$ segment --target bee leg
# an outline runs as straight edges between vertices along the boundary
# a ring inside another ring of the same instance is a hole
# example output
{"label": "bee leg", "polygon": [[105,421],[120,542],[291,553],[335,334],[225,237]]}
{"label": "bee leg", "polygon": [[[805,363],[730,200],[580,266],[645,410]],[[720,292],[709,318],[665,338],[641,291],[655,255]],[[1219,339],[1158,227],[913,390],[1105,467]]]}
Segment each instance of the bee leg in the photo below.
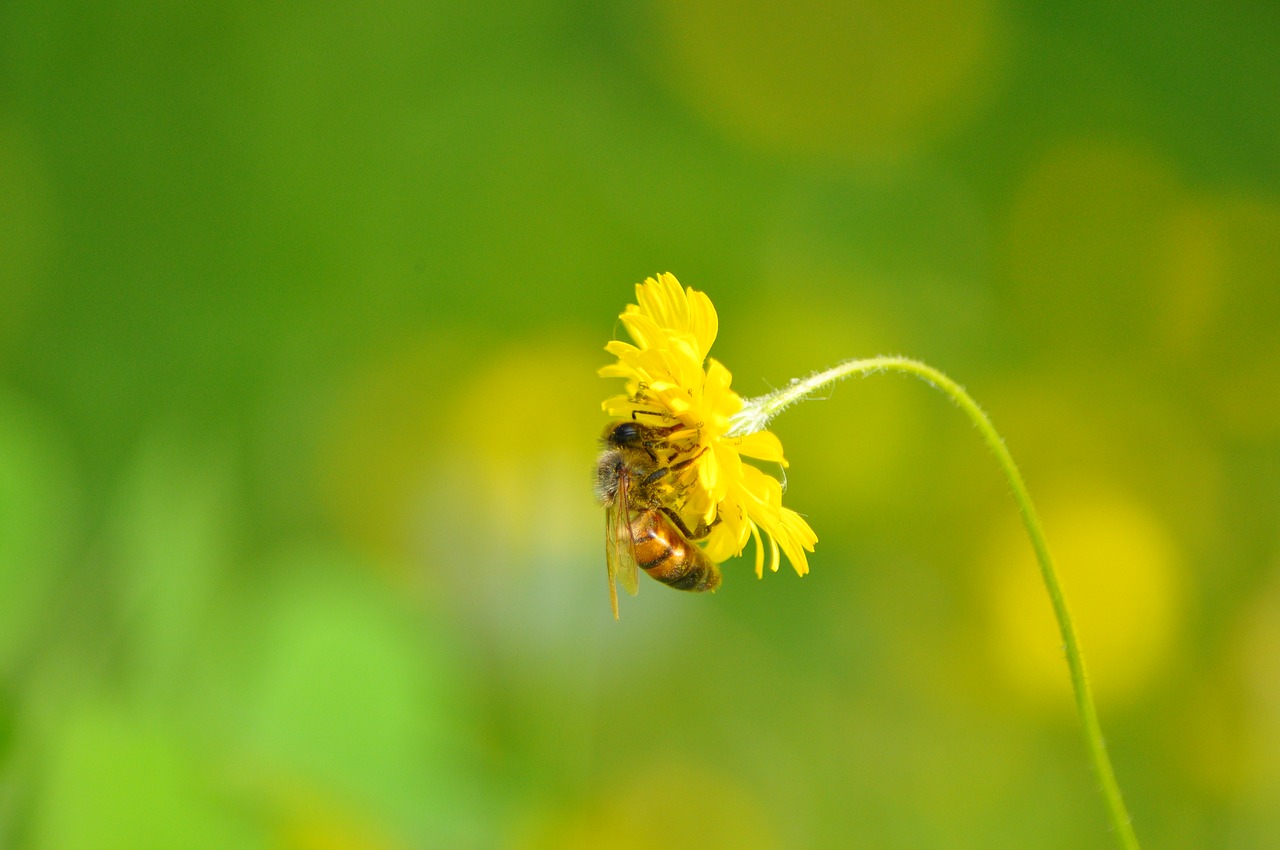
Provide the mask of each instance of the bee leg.
{"label": "bee leg", "polygon": [[686,535],[689,540],[700,540],[706,537],[714,527],[721,522],[721,517],[717,514],[714,520],[709,524],[705,520],[701,520],[698,525],[693,529],[691,534]]}
{"label": "bee leg", "polygon": [[695,462],[707,451],[707,447],[703,447],[703,449],[696,454],[676,464],[671,465],[668,469],[675,473],[681,472]]}
{"label": "bee leg", "polygon": [[644,486],[652,484],[659,480],[671,472],[672,467],[659,467],[643,479],[640,483]]}
{"label": "bee leg", "polygon": [[676,512],[667,506],[660,506],[660,510],[668,517],[686,539],[691,540],[696,540],[706,536],[709,531],[709,527],[704,523],[700,523],[697,529],[691,532],[686,524]]}
{"label": "bee leg", "polygon": [[[648,386],[642,383],[638,387],[636,393],[630,397],[630,401],[635,404],[649,406],[662,407],[649,399]],[[639,414],[643,414],[651,416],[657,416],[667,420],[671,418],[670,414],[663,410],[649,410],[633,409],[631,413],[631,418],[634,422]]]}
{"label": "bee leg", "polygon": [[[648,446],[666,446],[668,437],[677,432],[685,429],[684,423],[678,421],[674,424],[666,427],[645,427],[654,437],[643,442]],[[665,412],[642,410],[632,410],[632,420],[636,419],[637,414],[642,414],[659,416],[666,420],[670,420],[671,416]]]}

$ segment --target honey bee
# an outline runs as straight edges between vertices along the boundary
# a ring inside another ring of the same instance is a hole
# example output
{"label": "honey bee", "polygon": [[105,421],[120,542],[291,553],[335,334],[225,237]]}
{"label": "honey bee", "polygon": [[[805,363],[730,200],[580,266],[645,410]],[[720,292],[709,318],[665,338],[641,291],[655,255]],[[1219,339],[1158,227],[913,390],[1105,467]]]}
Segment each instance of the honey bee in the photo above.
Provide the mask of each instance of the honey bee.
{"label": "honey bee", "polygon": [[630,419],[608,425],[601,440],[605,449],[597,464],[595,491],[598,501],[606,508],[605,550],[610,601],[615,620],[619,617],[616,584],[621,584],[632,596],[638,592],[638,566],[655,579],[677,589],[698,592],[715,590],[721,583],[720,569],[693,541],[705,537],[710,529],[704,522],[691,532],[679,515],[661,497],[670,489],[667,479],[695,461],[699,455],[672,463],[683,452],[671,446],[668,437],[686,427],[681,424],[665,428],[650,427]]}

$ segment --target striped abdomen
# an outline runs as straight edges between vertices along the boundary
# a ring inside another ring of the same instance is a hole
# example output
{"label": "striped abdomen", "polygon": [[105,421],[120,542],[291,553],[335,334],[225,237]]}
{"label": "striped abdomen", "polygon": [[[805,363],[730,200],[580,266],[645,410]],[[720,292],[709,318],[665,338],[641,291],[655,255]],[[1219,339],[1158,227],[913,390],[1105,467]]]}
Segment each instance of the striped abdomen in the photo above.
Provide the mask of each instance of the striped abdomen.
{"label": "striped abdomen", "polygon": [[637,564],[655,579],[677,589],[697,592],[714,590],[720,585],[721,575],[718,566],[708,558],[701,548],[687,540],[666,516],[657,510],[649,509],[641,512],[630,522]]}

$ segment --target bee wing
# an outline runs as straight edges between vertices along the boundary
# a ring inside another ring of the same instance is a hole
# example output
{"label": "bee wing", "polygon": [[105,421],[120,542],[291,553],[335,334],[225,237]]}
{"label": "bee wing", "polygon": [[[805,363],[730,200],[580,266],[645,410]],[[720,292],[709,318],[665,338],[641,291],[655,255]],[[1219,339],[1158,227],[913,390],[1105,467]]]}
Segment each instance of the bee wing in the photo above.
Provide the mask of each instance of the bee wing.
{"label": "bee wing", "polygon": [[606,510],[606,551],[607,577],[612,610],[615,620],[619,618],[616,584],[620,583],[632,596],[638,593],[638,569],[630,526],[626,489],[626,476],[619,476],[618,491],[613,502]]}
{"label": "bee wing", "polygon": [[630,517],[630,506],[628,490],[629,484],[629,476],[621,476],[619,490],[615,502],[615,538],[624,543],[621,547],[621,555],[618,571],[618,578],[629,594],[635,596],[639,588],[638,575],[638,565]]}
{"label": "bee wing", "polygon": [[616,533],[616,524],[614,520],[615,508],[611,505],[606,508],[605,549],[607,572],[607,583],[610,597],[611,609],[615,620],[619,620],[619,614],[617,594],[615,583],[620,555]]}

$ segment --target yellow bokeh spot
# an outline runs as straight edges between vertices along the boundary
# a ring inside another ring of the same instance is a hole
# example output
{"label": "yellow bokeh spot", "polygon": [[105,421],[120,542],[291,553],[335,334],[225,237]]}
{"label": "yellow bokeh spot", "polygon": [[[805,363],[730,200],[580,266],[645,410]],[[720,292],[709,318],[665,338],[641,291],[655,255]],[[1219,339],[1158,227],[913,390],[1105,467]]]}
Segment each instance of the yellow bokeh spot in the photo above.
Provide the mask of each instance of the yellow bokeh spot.
{"label": "yellow bokeh spot", "polygon": [[1185,698],[1184,710],[1169,717],[1172,738],[1170,749],[1181,750],[1181,755],[1175,758],[1198,788],[1220,800],[1225,800],[1237,795],[1248,782],[1252,758],[1249,737],[1253,730],[1248,723],[1238,686],[1218,669],[1191,684]]}
{"label": "yellow bokeh spot", "polygon": [[1204,384],[1214,413],[1229,432],[1245,437],[1269,437],[1280,431],[1280,333],[1276,332],[1280,305],[1280,202],[1264,195],[1192,191],[1156,152],[1138,145],[1083,139],[1056,145],[1030,168],[1011,198],[1005,242],[1013,308],[1025,335],[1062,361],[1120,356],[1139,358],[1162,357],[1188,371],[1190,382]]}
{"label": "yellow bokeh spot", "polygon": [[1165,287],[1155,306],[1164,343],[1174,353],[1192,356],[1202,345],[1206,329],[1218,306],[1221,293],[1227,282],[1227,251],[1221,222],[1202,203],[1188,203],[1170,218],[1164,243],[1165,260],[1163,272]]}
{"label": "yellow bokeh spot", "polygon": [[463,540],[473,562],[479,545],[495,552],[563,551],[580,539],[587,515],[597,512],[591,498],[591,463],[604,421],[599,412],[598,348],[584,339],[580,344],[531,340],[468,363],[465,371],[448,365],[464,362],[473,345],[460,350],[458,340],[438,339],[384,353],[356,369],[335,392],[319,431],[318,490],[332,521],[357,547],[394,563],[413,565],[445,554],[451,562]]}
{"label": "yellow bokeh spot", "polygon": [[1211,204],[1224,267],[1224,289],[1216,295],[1211,321],[1199,353],[1209,391],[1220,419],[1232,433],[1248,437],[1270,437],[1280,433],[1280,317],[1280,202],[1258,197],[1226,197]]}
{"label": "yellow bokeh spot", "polygon": [[[1184,577],[1179,550],[1163,524],[1145,505],[1104,487],[1091,487],[1047,503],[1042,518],[1076,626],[1096,699],[1101,704],[1125,703],[1143,695],[1172,660],[1184,605]],[[989,557],[990,647],[1012,687],[1033,702],[1070,706],[1070,686],[1061,639],[1033,553],[1020,524],[1008,523],[995,534]]]}
{"label": "yellow bokeh spot", "polygon": [[1221,421],[1231,432],[1247,436],[1268,436],[1280,430],[1280,394],[1273,390],[1280,382],[1280,333],[1275,332],[1280,312],[1280,205],[1270,198],[1232,196],[1208,196],[1191,200],[1169,221],[1164,242],[1164,287],[1153,307],[1161,323],[1164,347],[1187,366],[1197,368]]}
{"label": "yellow bokeh spot", "polygon": [[281,827],[278,836],[278,847],[282,850],[400,850],[404,845],[394,844],[388,839],[369,828],[347,822],[331,811],[313,812],[313,819],[289,823]]}
{"label": "yellow bokeh spot", "polygon": [[663,0],[659,7],[660,39],[656,61],[671,82],[712,120],[748,142],[785,153],[858,160],[891,160],[913,151],[971,113],[987,91],[996,59],[1001,26],[991,3],[960,0],[879,0],[841,7],[819,2],[781,3],[756,0],[734,3],[699,0]]}
{"label": "yellow bokeh spot", "polygon": [[[1083,139],[1053,148],[1031,169],[1014,195],[1008,225],[1007,245],[1009,269],[1018,321],[1039,339],[1074,357],[1083,348],[1142,345],[1155,334],[1153,305],[1164,299],[1168,266],[1167,240],[1176,217],[1184,210],[1186,194],[1174,174],[1155,153],[1144,148]],[[1202,254],[1213,249],[1211,245],[1201,245]],[[1212,262],[1212,257],[1200,257],[1199,263]],[[1188,229],[1196,222],[1183,222]]]}
{"label": "yellow bokeh spot", "polygon": [[599,413],[600,381],[594,371],[603,357],[595,346],[584,344],[576,348],[558,343],[528,343],[499,353],[480,367],[450,406],[449,427],[436,464],[437,486],[431,498],[446,510],[448,502],[466,499],[474,528],[453,528],[451,533],[485,540],[484,548],[503,561],[504,570],[530,561],[521,554],[554,552],[556,567],[577,566],[573,557],[584,557],[584,529],[589,529],[592,554],[603,546],[603,512],[592,501],[591,467],[605,419]]}
{"label": "yellow bokeh spot", "polygon": [[413,500],[433,474],[433,457],[447,413],[448,372],[442,364],[459,361],[465,354],[461,342],[437,337],[427,342],[388,348],[356,366],[338,381],[326,406],[317,412],[316,489],[323,510],[341,533],[362,550],[395,560],[410,550]]}
{"label": "yellow bokeh spot", "polygon": [[515,850],[649,850],[653,848],[712,850],[767,850],[781,846],[774,830],[764,816],[765,806],[730,777],[680,760],[668,760],[653,764],[620,781],[599,783],[603,795],[587,802],[579,809],[564,812],[550,822],[528,827],[525,834],[513,843]]}
{"label": "yellow bokeh spot", "polygon": [[272,846],[278,850],[404,850],[404,845],[393,839],[386,828],[367,812],[362,811],[348,800],[335,798],[304,786],[283,782],[276,790],[278,811],[273,812],[276,821]]}
{"label": "yellow bokeh spot", "polygon": [[[806,404],[795,407],[777,421],[777,431],[785,437],[791,473],[799,485],[797,506],[803,510],[820,503],[835,511],[855,512],[860,516],[911,510],[911,488],[899,485],[920,441],[925,440],[923,411],[935,401],[906,381],[890,380],[848,381],[825,389]],[[894,316],[869,298],[856,301],[833,295],[853,288],[857,283],[831,270],[804,266],[777,271],[778,297],[763,302],[739,324],[735,337],[748,341],[768,339],[781,331],[787,344],[768,347],[748,344],[733,356],[740,391],[748,397],[763,394],[792,376],[807,374],[815,363],[831,364],[847,358],[851,339],[868,351],[889,350],[902,333]],[[856,450],[832,450],[844,446],[860,447]]]}
{"label": "yellow bokeh spot", "polygon": [[1280,648],[1280,568],[1272,567],[1272,576],[1240,613],[1231,650],[1235,657],[1232,665],[1240,671],[1244,695],[1243,702],[1245,753],[1241,774],[1250,802],[1263,801],[1268,811],[1275,813],[1274,803],[1280,790],[1280,678],[1276,674]]}

